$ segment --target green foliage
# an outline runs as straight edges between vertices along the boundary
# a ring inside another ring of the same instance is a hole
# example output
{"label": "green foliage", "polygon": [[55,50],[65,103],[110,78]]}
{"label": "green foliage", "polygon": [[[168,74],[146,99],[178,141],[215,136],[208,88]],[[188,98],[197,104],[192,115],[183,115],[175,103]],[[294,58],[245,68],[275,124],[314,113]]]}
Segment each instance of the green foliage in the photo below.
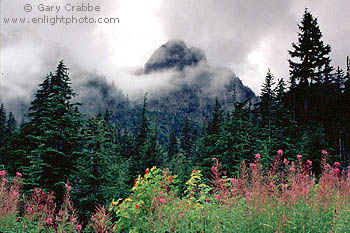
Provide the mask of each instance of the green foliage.
{"label": "green foliage", "polygon": [[26,150],[27,160],[27,164],[25,164],[24,171],[27,176],[26,183],[26,187],[30,189],[39,185],[48,190],[56,191],[58,200],[63,200],[63,185],[68,179],[75,165],[76,160],[80,156],[81,138],[80,132],[81,122],[81,116],[77,108],[77,104],[73,104],[69,101],[76,95],[70,85],[68,70],[61,60],[58,66],[55,74],[48,75],[36,93],[35,98],[31,104],[29,116],[32,118],[28,124],[30,131],[23,132],[25,138],[28,138],[28,144]]}
{"label": "green foliage", "polygon": [[71,178],[74,187],[73,196],[79,210],[81,219],[87,223],[89,217],[95,210],[95,206],[100,205],[106,205],[111,202],[113,198],[125,196],[128,192],[127,182],[128,178],[129,161],[124,159],[119,152],[119,142],[115,133],[119,129],[113,124],[109,123],[104,119],[108,118],[108,113],[104,117],[92,118],[88,119],[84,128],[84,138],[85,140],[83,154],[78,160],[75,168],[76,172],[73,173]]}
{"label": "green foliage", "polygon": [[133,232],[133,231],[140,232],[140,229],[143,229],[147,223],[146,215],[151,214],[156,210],[157,206],[165,204],[170,197],[174,194],[173,188],[176,183],[176,176],[172,176],[167,169],[160,170],[155,167],[151,169],[146,169],[146,173],[143,177],[139,176],[135,181],[132,191],[129,197],[123,200],[121,199],[112,202],[109,210],[115,212],[118,220],[114,229],[119,231],[123,231],[127,230]]}

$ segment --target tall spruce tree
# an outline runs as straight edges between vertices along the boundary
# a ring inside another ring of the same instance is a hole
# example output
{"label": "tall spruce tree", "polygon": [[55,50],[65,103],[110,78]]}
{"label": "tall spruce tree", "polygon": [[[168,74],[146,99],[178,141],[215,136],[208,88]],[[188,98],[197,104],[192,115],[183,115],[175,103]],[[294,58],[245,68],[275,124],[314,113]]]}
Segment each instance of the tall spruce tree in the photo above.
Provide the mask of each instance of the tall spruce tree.
{"label": "tall spruce tree", "polygon": [[4,144],[5,139],[7,130],[6,119],[6,113],[5,108],[3,104],[1,104],[0,111],[0,146],[3,146]]}
{"label": "tall spruce tree", "polygon": [[144,98],[143,106],[141,116],[140,123],[136,130],[136,135],[134,139],[134,146],[132,154],[131,159],[132,164],[130,169],[131,177],[135,177],[136,176],[144,173],[145,169],[157,165],[158,159],[158,144],[157,140],[156,129],[151,130],[150,126],[150,122],[147,116],[147,93]]}
{"label": "tall spruce tree", "polygon": [[[316,82],[321,82],[327,73],[329,73],[331,58],[330,60],[329,54],[331,51],[331,47],[328,45],[324,45],[322,38],[322,34],[318,24],[317,18],[313,17],[313,15],[306,8],[300,25],[298,25],[300,31],[298,33],[298,42],[292,44],[293,50],[290,50],[289,53],[292,59],[289,59],[290,71],[291,79],[308,86],[309,85]],[[293,59],[297,57],[297,60]],[[295,81],[290,81],[293,83]]]}
{"label": "tall spruce tree", "polygon": [[81,140],[80,132],[81,124],[81,117],[76,104],[71,103],[72,98],[76,95],[71,86],[68,70],[62,61],[60,61],[55,74],[49,74],[41,85],[40,83],[40,88],[35,94],[35,99],[31,104],[29,116],[32,118],[29,123],[31,130],[28,135],[32,145],[27,156],[29,166],[26,167],[27,184],[29,189],[38,186],[47,190],[51,190],[55,191],[59,202],[62,201],[64,188],[64,184],[69,178],[74,168],[75,161],[79,157],[81,150],[80,146]]}
{"label": "tall spruce tree", "polygon": [[107,122],[108,117],[107,113],[103,116],[99,116],[95,118],[88,119],[84,127],[84,141],[85,139],[83,154],[78,160],[76,165],[77,169],[72,176],[73,190],[72,195],[80,212],[80,216],[85,223],[94,211],[96,205],[107,205],[111,202],[113,198],[126,196],[128,187],[126,184],[128,180],[128,168],[129,170],[128,160],[123,159],[119,151],[119,144],[114,133],[117,129],[116,125]]}
{"label": "tall spruce tree", "polygon": [[316,19],[306,8],[303,17],[299,25],[298,42],[292,44],[293,49],[289,51],[291,59],[289,59],[290,75],[290,83],[291,83],[289,96],[291,105],[295,119],[299,122],[306,124],[315,117],[318,117],[312,114],[320,112],[315,108],[317,105],[318,97],[322,95],[323,89],[321,84],[326,82],[329,78],[333,69],[330,64],[331,60],[329,54],[332,48],[328,45],[324,45],[322,38],[322,34]]}

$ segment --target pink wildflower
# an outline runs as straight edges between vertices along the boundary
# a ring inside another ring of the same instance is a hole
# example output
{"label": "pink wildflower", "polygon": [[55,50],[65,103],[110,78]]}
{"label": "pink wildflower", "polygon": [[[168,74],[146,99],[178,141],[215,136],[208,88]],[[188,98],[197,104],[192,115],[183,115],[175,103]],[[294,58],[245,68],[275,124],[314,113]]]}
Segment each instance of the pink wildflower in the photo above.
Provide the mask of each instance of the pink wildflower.
{"label": "pink wildflower", "polygon": [[48,225],[52,225],[53,221],[52,218],[47,218],[46,223]]}
{"label": "pink wildflower", "polygon": [[82,230],[82,226],[81,225],[77,225],[75,228],[75,230],[79,231]]}
{"label": "pink wildflower", "polygon": [[283,163],[286,164],[290,161],[286,160],[288,159],[284,159]]}
{"label": "pink wildflower", "polygon": [[337,175],[341,174],[340,173],[340,169],[339,168],[335,168],[334,170],[334,174]]}
{"label": "pink wildflower", "polygon": [[255,156],[256,159],[260,159],[261,157],[260,153],[257,153]]}
{"label": "pink wildflower", "polygon": [[159,201],[164,204],[166,203],[166,199],[164,198],[160,198],[160,200]]}
{"label": "pink wildflower", "polygon": [[18,193],[15,189],[13,192],[13,196],[17,198],[19,195],[19,191]]}
{"label": "pink wildflower", "polygon": [[3,170],[0,171],[0,176],[6,176],[6,172]]}
{"label": "pink wildflower", "polygon": [[308,160],[305,162],[310,166],[312,166],[312,161]]}
{"label": "pink wildflower", "polygon": [[17,172],[16,175],[16,177],[21,178],[22,176],[23,175],[19,172]]}
{"label": "pink wildflower", "polygon": [[251,163],[249,164],[251,169],[256,168],[256,164],[255,163]]}
{"label": "pink wildflower", "polygon": [[325,150],[323,150],[321,151],[324,156],[328,155],[329,153]]}
{"label": "pink wildflower", "polygon": [[220,195],[218,194],[214,197],[216,197],[216,199],[220,199]]}
{"label": "pink wildflower", "polygon": [[279,149],[277,152],[279,156],[282,156],[283,154],[283,150]]}
{"label": "pink wildflower", "polygon": [[299,159],[303,158],[302,157],[302,155],[298,154],[297,157]]}
{"label": "pink wildflower", "polygon": [[205,200],[207,203],[209,200],[209,198],[207,196]]}
{"label": "pink wildflower", "polygon": [[292,168],[291,166],[290,171],[295,172],[296,170],[293,166]]}
{"label": "pink wildflower", "polygon": [[340,167],[340,163],[338,162],[334,162],[334,167]]}
{"label": "pink wildflower", "polygon": [[234,178],[232,178],[230,182],[232,183],[230,184],[234,184],[237,180]]}
{"label": "pink wildflower", "polygon": [[67,184],[65,184],[65,187],[69,193],[70,189],[71,191],[71,186]]}

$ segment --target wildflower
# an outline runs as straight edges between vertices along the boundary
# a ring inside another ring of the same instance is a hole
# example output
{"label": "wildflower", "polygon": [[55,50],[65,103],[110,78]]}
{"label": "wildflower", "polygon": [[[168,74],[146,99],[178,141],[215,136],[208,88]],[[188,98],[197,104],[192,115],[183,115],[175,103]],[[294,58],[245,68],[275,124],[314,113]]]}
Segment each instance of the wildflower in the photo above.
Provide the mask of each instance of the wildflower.
{"label": "wildflower", "polygon": [[220,195],[218,194],[214,197],[216,197],[216,199],[220,199]]}
{"label": "wildflower", "polygon": [[237,179],[233,178],[230,180],[231,184],[233,184],[237,181],[235,180]]}
{"label": "wildflower", "polygon": [[175,177],[172,176],[169,176],[168,179],[171,180]]}
{"label": "wildflower", "polygon": [[0,171],[0,176],[6,176],[6,172],[3,170]]}
{"label": "wildflower", "polygon": [[155,189],[154,188],[154,192],[157,192],[159,190]]}
{"label": "wildflower", "polygon": [[168,170],[169,172],[169,168],[164,168],[163,171],[167,172]]}
{"label": "wildflower", "polygon": [[170,180],[169,183],[170,184],[174,181]]}
{"label": "wildflower", "polygon": [[340,167],[340,163],[338,162],[334,162],[334,167]]}
{"label": "wildflower", "polygon": [[283,154],[283,150],[279,149],[277,152],[279,156],[282,156]]}
{"label": "wildflower", "polygon": [[53,221],[52,218],[47,218],[46,223],[48,225],[52,225]]}
{"label": "wildflower", "polygon": [[147,169],[145,170],[145,174],[147,174],[151,171],[148,169]]}
{"label": "wildflower", "polygon": [[303,158],[302,157],[302,155],[298,154],[297,157],[299,159]]}
{"label": "wildflower", "polygon": [[207,203],[209,200],[209,198],[207,196],[205,200]]}
{"label": "wildflower", "polygon": [[213,161],[217,160],[214,156],[212,159],[213,160],[215,160]]}
{"label": "wildflower", "polygon": [[288,185],[286,184],[282,184],[282,189],[287,189],[288,187]]}
{"label": "wildflower", "polygon": [[296,170],[293,166],[292,168],[291,166],[290,171],[295,172]]}
{"label": "wildflower", "polygon": [[65,187],[69,193],[70,189],[71,191],[71,186],[70,186],[67,184],[65,184]]}
{"label": "wildflower", "polygon": [[286,160],[288,159],[284,159],[283,163],[286,164],[290,161]]}
{"label": "wildflower", "polygon": [[312,161],[308,160],[305,162],[310,166],[312,166]]}
{"label": "wildflower", "polygon": [[166,199],[164,198],[160,198],[159,201],[164,204],[166,203]]}
{"label": "wildflower", "polygon": [[13,192],[13,196],[17,198],[19,195],[19,194],[15,189]]}
{"label": "wildflower", "polygon": [[138,180],[137,177],[134,181],[135,184]]}
{"label": "wildflower", "polygon": [[16,177],[21,178],[22,176],[23,175],[19,172],[16,172]]}
{"label": "wildflower", "polygon": [[323,150],[321,151],[324,156],[328,155],[329,153],[325,150]]}
{"label": "wildflower", "polygon": [[255,163],[251,163],[249,164],[251,169],[256,168],[256,164]]}
{"label": "wildflower", "polygon": [[82,226],[81,225],[77,225],[75,228],[75,230],[79,231],[82,230]]}
{"label": "wildflower", "polygon": [[139,208],[139,205],[137,203],[135,207],[138,208]]}
{"label": "wildflower", "polygon": [[194,173],[198,172],[198,170],[193,170],[192,173]]}
{"label": "wildflower", "polygon": [[255,156],[256,159],[260,159],[261,157],[260,153],[257,153]]}
{"label": "wildflower", "polygon": [[340,173],[340,169],[339,168],[335,168],[334,170],[334,174],[337,175],[341,174]]}

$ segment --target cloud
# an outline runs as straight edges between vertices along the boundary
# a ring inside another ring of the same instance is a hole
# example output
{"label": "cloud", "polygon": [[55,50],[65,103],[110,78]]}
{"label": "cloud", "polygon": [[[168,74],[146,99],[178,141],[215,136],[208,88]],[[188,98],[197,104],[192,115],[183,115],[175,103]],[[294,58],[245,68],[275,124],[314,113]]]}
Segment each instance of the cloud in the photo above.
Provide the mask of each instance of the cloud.
{"label": "cloud", "polygon": [[181,38],[187,43],[200,48],[204,50],[210,64],[228,66],[249,86],[259,94],[268,67],[279,78],[283,77],[288,80],[289,69],[287,60],[289,56],[287,51],[291,48],[291,43],[297,41],[297,25],[300,21],[305,7],[309,7],[312,13],[318,18],[326,42],[332,45],[333,51],[331,55],[335,65],[344,64],[345,58],[349,51],[349,47],[346,43],[349,37],[350,18],[349,11],[350,6],[346,0],[341,0],[338,4],[325,0],[313,1],[309,0],[299,1],[286,1],[274,0],[268,1],[224,0],[219,2],[212,0],[174,0],[165,2],[157,14],[163,26],[163,30],[168,39],[175,38]]}

